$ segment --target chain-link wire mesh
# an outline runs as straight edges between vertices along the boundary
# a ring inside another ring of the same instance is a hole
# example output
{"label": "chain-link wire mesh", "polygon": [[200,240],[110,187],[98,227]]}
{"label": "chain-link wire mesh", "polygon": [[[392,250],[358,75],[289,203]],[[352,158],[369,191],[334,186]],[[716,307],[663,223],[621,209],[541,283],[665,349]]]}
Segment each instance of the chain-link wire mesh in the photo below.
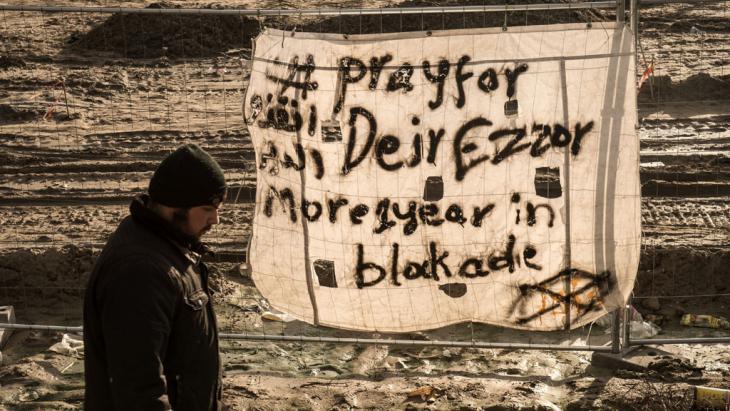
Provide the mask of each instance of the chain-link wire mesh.
{"label": "chain-link wire mesh", "polygon": [[[701,2],[696,4],[680,3],[657,6],[641,6],[639,25],[639,46],[637,50],[637,73],[641,86],[638,97],[641,156],[643,251],[632,303],[643,317],[632,314],[632,339],[643,340],[650,337],[680,341],[690,338],[728,338],[729,330],[681,325],[681,320],[687,314],[727,317],[730,307],[729,269],[730,211],[728,106],[730,41],[728,30],[728,2]],[[655,331],[641,321],[652,322],[661,328],[661,334],[654,336]]]}
{"label": "chain-link wire mesh", "polygon": [[[578,10],[393,14],[384,9],[383,13],[266,17],[196,14],[65,13],[2,11],[0,58],[0,161],[0,217],[2,224],[0,239],[0,305],[14,305],[18,323],[80,325],[84,284],[103,243],[127,212],[131,196],[145,191],[152,172],[162,157],[180,144],[195,142],[213,154],[223,167],[231,189],[219,224],[207,237],[218,255],[211,263],[219,293],[217,309],[222,333],[310,339],[383,338],[414,342],[523,344],[537,348],[562,344],[577,349],[606,349],[613,336],[591,327],[567,332],[527,333],[468,323],[424,333],[381,336],[261,319],[268,308],[242,267],[254,209],[255,177],[254,152],[240,110],[251,67],[251,39],[265,26],[291,31],[366,33],[602,21],[616,19],[613,10]],[[641,22],[640,72],[653,61],[653,70],[639,94],[644,238],[640,270],[634,300],[646,319],[682,336],[691,330],[678,326],[678,312],[717,313],[727,309],[728,212],[727,109],[727,89],[728,35],[721,22],[703,21],[701,9],[677,4],[647,9],[641,13],[663,13],[667,6],[677,13],[697,13],[699,23],[690,27]],[[328,365],[339,352],[295,345]],[[230,340],[223,347],[234,351],[246,344]],[[293,355],[283,367],[305,367]],[[727,7],[727,2],[711,2],[700,7]],[[727,335],[720,331],[703,331],[702,335]],[[682,47],[689,37],[697,47]],[[470,6],[489,3],[471,0]]]}

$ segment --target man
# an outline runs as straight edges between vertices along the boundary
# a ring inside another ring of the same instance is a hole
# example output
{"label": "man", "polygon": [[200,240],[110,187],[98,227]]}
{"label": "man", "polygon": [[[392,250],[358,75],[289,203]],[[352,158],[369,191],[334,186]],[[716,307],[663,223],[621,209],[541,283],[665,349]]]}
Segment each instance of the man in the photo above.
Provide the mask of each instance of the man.
{"label": "man", "polygon": [[226,195],[226,185],[222,169],[211,156],[196,145],[190,144],[179,148],[162,161],[151,179],[147,195],[140,195],[132,201],[129,216],[124,219],[108,241],[94,267],[86,291],[84,306],[85,378],[85,409],[94,411],[131,410],[220,410],[221,378],[217,329],[208,282],[208,271],[200,258],[209,251],[199,240],[213,225],[219,223],[218,210]]}

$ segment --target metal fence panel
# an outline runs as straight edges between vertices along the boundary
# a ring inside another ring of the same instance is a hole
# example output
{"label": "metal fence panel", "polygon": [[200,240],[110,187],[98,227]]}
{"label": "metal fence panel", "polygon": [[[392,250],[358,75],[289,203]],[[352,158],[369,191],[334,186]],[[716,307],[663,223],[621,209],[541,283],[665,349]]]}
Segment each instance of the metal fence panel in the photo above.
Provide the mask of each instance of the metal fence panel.
{"label": "metal fence panel", "polygon": [[[589,327],[577,331],[533,334],[468,323],[432,332],[379,338],[293,323],[268,322],[260,318],[266,307],[242,269],[255,193],[255,167],[252,147],[240,111],[249,73],[251,39],[263,24],[288,30],[358,33],[580,22],[617,18],[592,9],[616,6],[614,2],[503,6],[388,10],[332,10],[244,13],[240,11],[206,10],[191,14],[187,10],[91,8],[29,10],[28,6],[0,6],[0,71],[0,117],[0,161],[1,275],[0,302],[15,305],[19,323],[78,325],[81,319],[81,303],[86,277],[106,237],[125,214],[131,195],[144,191],[152,171],[164,154],[183,142],[195,142],[210,150],[223,166],[232,189],[219,226],[209,236],[219,252],[213,267],[225,301],[219,308],[223,337],[301,342],[390,343],[483,346],[605,350],[618,348],[618,320],[610,336]],[[642,70],[654,60],[653,71],[639,94],[644,240],[640,273],[634,300],[645,312],[660,312],[676,300],[699,302],[699,311],[707,300],[727,305],[728,229],[730,208],[727,163],[727,118],[717,114],[729,103],[716,79],[726,82],[728,33],[714,29],[698,15],[698,26],[670,28],[673,33],[696,36],[697,48],[675,59],[671,46],[680,40],[645,22],[639,22]],[[676,317],[663,328],[682,335],[670,341],[682,342],[689,329],[676,326]],[[696,3],[670,3],[673,13],[691,13]],[[690,333],[691,338],[717,337],[727,339],[724,331]],[[707,93],[685,98],[699,84]],[[701,7],[726,7],[720,2],[700,2]],[[659,8],[645,8],[641,13],[659,13]],[[677,120],[665,117],[667,111],[676,113]],[[403,13],[416,13],[405,20]]]}

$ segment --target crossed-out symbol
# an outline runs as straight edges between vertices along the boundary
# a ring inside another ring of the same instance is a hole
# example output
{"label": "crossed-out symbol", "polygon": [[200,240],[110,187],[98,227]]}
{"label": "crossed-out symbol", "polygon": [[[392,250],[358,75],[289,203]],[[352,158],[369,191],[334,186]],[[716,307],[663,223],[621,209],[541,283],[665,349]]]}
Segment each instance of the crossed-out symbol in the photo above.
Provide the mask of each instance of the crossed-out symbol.
{"label": "crossed-out symbol", "polygon": [[[552,304],[544,307],[532,314],[525,314],[517,319],[517,324],[526,324],[561,307],[565,307],[566,311],[577,308],[577,315],[571,318],[572,323],[591,311],[599,309],[603,300],[615,286],[615,280],[609,271],[604,271],[598,274],[594,274],[586,271],[573,268],[566,268],[555,275],[536,284],[521,284],[517,286],[520,291],[520,295],[513,303],[509,312],[514,313],[516,309],[521,313],[526,313],[530,300],[535,296],[547,296],[552,300]],[[587,281],[575,289],[571,289],[569,293],[565,294],[565,281],[570,281],[572,285],[574,279]]]}

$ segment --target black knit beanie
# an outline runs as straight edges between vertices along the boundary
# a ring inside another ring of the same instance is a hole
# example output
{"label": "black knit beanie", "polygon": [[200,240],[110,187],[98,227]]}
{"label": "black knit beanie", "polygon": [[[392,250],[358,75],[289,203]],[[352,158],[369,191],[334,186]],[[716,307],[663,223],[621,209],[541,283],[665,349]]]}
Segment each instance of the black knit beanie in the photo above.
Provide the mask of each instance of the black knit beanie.
{"label": "black knit beanie", "polygon": [[205,205],[215,205],[223,200],[226,190],[226,185],[223,171],[216,161],[206,152],[195,144],[188,144],[180,147],[164,159],[157,168],[150,182],[148,192],[153,201],[166,206],[187,208]]}

